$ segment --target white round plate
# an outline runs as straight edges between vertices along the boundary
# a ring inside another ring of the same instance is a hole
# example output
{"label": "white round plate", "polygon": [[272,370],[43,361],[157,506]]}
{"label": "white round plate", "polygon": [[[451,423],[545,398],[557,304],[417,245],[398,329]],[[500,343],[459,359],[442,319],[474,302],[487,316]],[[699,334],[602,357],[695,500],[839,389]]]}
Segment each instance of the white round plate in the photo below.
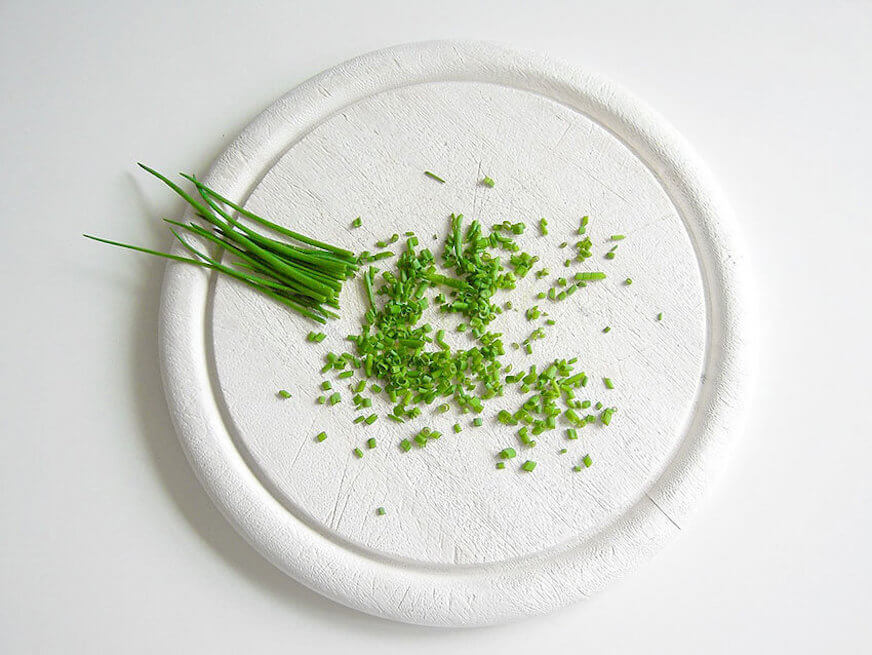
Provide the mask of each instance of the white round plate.
{"label": "white round plate", "polygon": [[[357,332],[365,303],[359,282],[342,290],[342,318],[322,328],[329,337],[319,345],[305,342],[306,333],[318,327],[238,284],[181,264],[168,264],[161,308],[161,356],[168,400],[181,441],[196,473],[223,514],[258,551],[297,581],[348,606],[391,619],[433,625],[480,625],[547,611],[586,597],[660,547],[680,527],[725,458],[726,447],[739,428],[749,389],[747,280],[727,208],[692,152],[669,127],[628,94],[601,78],[539,56],[484,43],[438,42],[393,47],[346,62],[297,87],[262,113],[215,162],[206,182],[263,216],[355,251],[375,250],[374,241],[413,229],[436,253],[450,213],[460,212],[488,226],[503,219],[528,223],[519,243],[552,270],[549,281],[528,277],[504,297],[522,311],[506,311],[490,327],[505,333],[504,343],[522,340],[543,321],[526,322],[522,310],[536,303],[557,322],[530,355],[508,348],[506,360],[518,368],[573,356],[590,378],[584,397],[620,408],[610,427],[586,427],[577,441],[566,440],[563,429],[543,434],[534,450],[519,448],[513,429],[494,422],[496,411],[520,405],[515,391],[487,403],[483,427],[471,427],[471,415],[425,413],[419,420],[401,426],[382,419],[372,426],[354,425],[349,381],[318,373],[325,353],[350,348],[344,336]],[[602,269],[609,277],[560,302],[534,300],[559,274]],[[582,215],[589,215],[595,256],[586,263],[563,267]],[[397,442],[426,424],[446,434],[423,450],[402,453]],[[334,408],[316,405],[321,379],[331,379],[344,400]],[[505,470],[495,469],[495,453],[509,445],[521,451]],[[359,460],[351,452],[374,435],[380,445]],[[613,260],[603,259],[615,233],[626,234]],[[571,469],[588,453],[595,465],[576,473]],[[472,344],[468,336],[448,329],[454,344]],[[518,470],[527,458],[539,462],[532,474]],[[450,328],[455,324],[436,313],[427,320]],[[548,218],[549,235],[540,236],[538,218]],[[427,169],[447,179],[443,185],[423,175]],[[373,409],[384,415],[389,403],[377,398]],[[492,189],[478,183],[485,174],[497,181]],[[289,389],[292,399],[277,399],[277,389]],[[323,428],[330,436],[321,444],[313,439]],[[615,390],[604,388],[603,376],[615,380]],[[350,229],[354,217],[362,216],[363,228]]]}

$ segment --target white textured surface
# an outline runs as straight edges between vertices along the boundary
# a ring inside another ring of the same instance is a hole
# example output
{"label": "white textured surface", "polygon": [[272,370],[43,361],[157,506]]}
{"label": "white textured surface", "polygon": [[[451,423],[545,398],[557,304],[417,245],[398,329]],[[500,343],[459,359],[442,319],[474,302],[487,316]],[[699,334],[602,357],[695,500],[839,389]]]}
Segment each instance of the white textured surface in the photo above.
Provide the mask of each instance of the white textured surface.
{"label": "white textured surface", "polygon": [[[443,0],[438,3],[264,0],[254,3],[207,0],[95,3],[36,0],[0,3],[0,197],[3,256],[0,260],[0,444],[0,653],[286,653],[290,651],[364,655],[575,652],[621,655],[666,651],[678,655],[865,653],[869,645],[868,590],[872,584],[872,484],[868,370],[872,369],[867,272],[872,233],[869,204],[872,85],[872,15],[868,2],[819,0],[716,3],[683,0],[508,3]],[[705,159],[733,205],[748,248],[761,301],[761,366],[747,426],[718,485],[667,548],[598,595],[557,612],[480,630],[429,629],[375,618],[330,601],[281,573],[241,538],[208,498],[184,457],[170,419],[159,374],[156,329],[163,262],[85,242],[83,230],[166,249],[172,241],[157,217],[179,215],[183,205],[132,165],[138,159],[165,169],[201,172],[257,113],[302,80],[349,57],[391,44],[449,36],[496,39],[550,54],[613,78],[667,117]]]}
{"label": "white textured surface", "polygon": [[[554,336],[536,344],[536,357],[509,356],[516,366],[574,355],[592,378],[588,398],[621,408],[610,430],[585,430],[579,444],[569,444],[556,433],[542,436],[528,456],[541,464],[534,475],[493,470],[493,453],[516,442],[511,431],[488,421],[482,430],[451,434],[452,415],[416,421],[446,431],[446,438],[423,452],[403,455],[394,445],[411,430],[383,421],[370,428],[351,427],[351,404],[327,410],[314,404],[321,352],[343,348],[343,336],[355,329],[362,304],[357,286],[344,293],[344,319],[326,330],[332,337],[317,349],[302,342],[309,325],[259,297],[223,280],[212,289],[202,271],[170,264],[164,286],[162,354],[168,397],[183,444],[196,471],[217,504],[248,540],[276,565],[309,586],[357,609],[400,620],[437,625],[483,624],[550,610],[591,594],[660,545],[680,524],[722,461],[726,443],[739,429],[748,393],[750,315],[747,282],[727,208],[679,138],[635,101],[606,81],[537,56],[482,43],[436,42],[392,48],[347,62],[303,84],[270,107],[220,156],[208,179],[226,195],[247,198],[252,209],[303,231],[360,249],[395,231],[443,232],[447,214],[456,210],[484,221],[549,219],[549,239],[526,233],[523,247],[539,255],[555,274],[564,270],[555,244],[569,239],[581,215],[589,214],[598,253],[591,266],[608,270],[611,277],[562,303],[542,303],[558,322]],[[508,341],[523,339],[532,326],[517,314],[500,317]],[[608,234],[627,233],[615,261],[602,260]],[[372,434],[383,446],[358,461],[350,452]],[[511,296],[521,309],[534,302],[532,278]],[[578,476],[569,467],[589,451],[598,465]],[[424,169],[439,170],[450,182],[441,186],[421,176]],[[521,396],[510,393],[487,411],[519,404]],[[475,185],[483,171],[499,181],[493,190]],[[284,387],[295,395],[287,402],[276,401],[273,390]],[[349,233],[347,224],[362,213],[366,227]],[[321,428],[333,436],[322,445],[311,439]],[[604,391],[601,376],[614,377],[618,389]],[[390,508],[387,517],[374,516],[378,505]]]}

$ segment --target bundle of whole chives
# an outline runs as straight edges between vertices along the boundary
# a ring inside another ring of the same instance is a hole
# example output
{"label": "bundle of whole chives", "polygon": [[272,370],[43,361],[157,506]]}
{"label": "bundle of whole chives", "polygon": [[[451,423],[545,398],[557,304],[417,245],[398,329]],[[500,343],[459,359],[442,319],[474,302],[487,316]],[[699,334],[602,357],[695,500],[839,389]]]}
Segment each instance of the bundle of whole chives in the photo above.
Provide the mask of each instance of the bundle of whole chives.
{"label": "bundle of whole chives", "polygon": [[[89,239],[177,261],[193,264],[219,272],[234,278],[306,317],[321,323],[339,316],[326,307],[339,308],[338,296],[344,281],[354,276],[359,266],[358,258],[353,253],[290,230],[257,215],[226,198],[188,174],[180,175],[195,186],[199,201],[165,176],[143,164],[138,165],[165,183],[194,209],[196,215],[209,225],[210,230],[195,222],[186,224],[166,219],[167,223],[222,249],[234,257],[234,261],[229,266],[195,248],[174,229],[169,228],[173,235],[193,257],[184,257],[87,235]],[[234,211],[252,223],[305,246],[296,245],[270,237],[235,219],[229,211]]]}

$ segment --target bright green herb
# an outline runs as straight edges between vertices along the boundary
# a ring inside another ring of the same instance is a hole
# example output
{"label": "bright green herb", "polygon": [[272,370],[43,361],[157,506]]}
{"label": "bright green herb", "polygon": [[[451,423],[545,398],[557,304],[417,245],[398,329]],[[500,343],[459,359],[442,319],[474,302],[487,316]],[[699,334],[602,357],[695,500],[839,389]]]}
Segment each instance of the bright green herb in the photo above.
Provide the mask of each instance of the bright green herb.
{"label": "bright green herb", "polygon": [[485,176],[482,181],[482,184],[490,188],[493,188],[495,184],[494,180],[488,176]]}
{"label": "bright green herb", "polygon": [[346,379],[351,377],[354,375],[353,371],[349,370],[348,371],[344,371],[339,374],[338,377],[340,379]]}
{"label": "bright green herb", "polygon": [[366,440],[366,445],[368,449],[372,449],[376,448],[377,445],[376,440],[373,436]]}
{"label": "bright green herb", "polygon": [[582,235],[586,233],[586,228],[589,222],[589,216],[584,216],[580,219],[580,223],[577,234]]}
{"label": "bright green herb", "polygon": [[625,279],[624,283],[627,285],[631,285],[633,281],[632,280],[632,279],[628,277],[628,278]]}
{"label": "bright green herb", "polygon": [[353,454],[358,458],[362,458],[363,456],[363,451],[359,448],[354,448],[353,450]]}
{"label": "bright green herb", "polygon": [[612,380],[607,377],[603,377],[603,382],[606,388],[609,389],[614,389],[614,385]]}
{"label": "bright green herb", "polygon": [[321,389],[326,391],[332,389],[332,385],[329,381],[325,380],[320,385]]}
{"label": "bright green herb", "polygon": [[367,425],[371,425],[376,421],[378,417],[377,415],[373,413],[366,417],[365,421],[364,421]]}
{"label": "bright green herb", "polygon": [[326,398],[324,395],[320,395],[316,400],[317,403],[320,404],[325,404],[326,402]]}
{"label": "bright green herb", "polygon": [[527,321],[538,319],[541,315],[541,313],[537,306],[534,306],[526,310],[525,314]]}
{"label": "bright green herb", "polygon": [[310,331],[307,336],[307,341],[311,342],[318,343],[322,342],[327,336],[323,333]]}
{"label": "bright green herb", "polygon": [[379,516],[383,516],[387,513],[385,508],[381,506],[377,508],[376,513]]}
{"label": "bright green herb", "polygon": [[501,461],[496,463],[496,468],[501,470],[505,469],[505,462],[504,462]]}
{"label": "bright green herb", "polygon": [[[195,198],[165,176],[140,163],[142,168],[162,181],[191,206],[198,217],[210,225],[210,230],[195,222],[186,224],[166,219],[168,224],[220,247],[233,257],[232,264],[226,265],[198,250],[171,227],[172,234],[192,257],[184,257],[86,235],[89,239],[172,260],[197,265],[232,277],[300,314],[321,323],[338,315],[326,307],[338,308],[338,297],[344,281],[354,276],[358,268],[358,261],[353,253],[284,228],[241,207],[203,184],[192,175],[181,176],[193,184],[200,199]],[[279,235],[310,247],[296,245],[269,237],[230,215],[233,210],[246,219]]]}
{"label": "bright green herb", "polygon": [[583,457],[582,461],[584,465],[584,466],[589,468],[592,464],[592,460],[591,455],[587,454]]}
{"label": "bright green herb", "polygon": [[321,431],[315,438],[317,442],[322,442],[326,440],[327,436],[326,432]]}
{"label": "bright green herb", "polygon": [[341,401],[341,396],[339,392],[334,392],[329,398],[329,402],[330,406],[335,405]]}
{"label": "bright green herb", "polygon": [[606,279],[607,275],[603,272],[579,272],[574,275],[574,279],[577,281],[592,281]]}
{"label": "bright green herb", "polygon": [[610,326],[605,326],[602,331],[603,333],[607,333],[610,332],[611,328]]}
{"label": "bright green herb", "polygon": [[483,420],[481,417],[477,417],[473,419],[473,426],[478,427],[482,426],[483,424]]}
{"label": "bright green herb", "polygon": [[566,435],[568,439],[573,440],[579,439],[578,438],[577,429],[575,428],[568,428],[566,431]]}
{"label": "bright green herb", "polygon": [[351,224],[352,228],[356,228],[361,227],[362,223],[361,217],[358,216],[353,220]]}
{"label": "bright green herb", "polygon": [[658,321],[662,321],[663,315],[663,313],[661,312],[657,314],[657,319]]}
{"label": "bright green herb", "polygon": [[615,259],[615,255],[616,256],[614,251],[610,251],[605,254],[604,258],[610,260],[611,260]]}
{"label": "bright green herb", "polygon": [[283,399],[287,399],[291,397],[291,393],[286,390],[282,389],[277,392],[278,396]]}
{"label": "bright green herb", "polygon": [[409,452],[411,449],[411,443],[408,439],[404,439],[402,440],[401,440],[399,445],[401,449],[405,452]]}
{"label": "bright green herb", "polygon": [[445,183],[445,180],[437,175],[429,171],[424,171],[424,174],[429,177],[441,183]]}
{"label": "bright green herb", "polygon": [[531,472],[536,468],[537,464],[536,462],[531,460],[527,460],[521,467],[522,471]]}
{"label": "bright green herb", "polygon": [[517,453],[516,453],[515,449],[511,448],[506,448],[499,452],[499,457],[503,459],[511,459],[515,457]]}
{"label": "bright green herb", "polygon": [[544,218],[540,218],[538,225],[539,225],[539,230],[541,235],[547,235],[548,233],[547,224],[548,226],[547,220]]}
{"label": "bright green herb", "polygon": [[353,424],[358,424],[364,421],[365,420],[365,416],[363,415],[359,415],[353,419]]}
{"label": "bright green herb", "polygon": [[582,467],[578,465],[576,465],[572,467],[572,470],[575,472],[580,472],[582,469]]}
{"label": "bright green herb", "polygon": [[563,448],[558,451],[559,452],[557,453],[562,455],[567,453],[569,451],[565,448]]}
{"label": "bright green herb", "polygon": [[455,423],[453,426],[453,431],[456,433],[458,433],[462,431],[462,428],[460,424],[459,423]]}
{"label": "bright green herb", "polygon": [[625,235],[616,234],[610,236],[610,240],[613,241],[618,241],[622,240],[626,238]]}

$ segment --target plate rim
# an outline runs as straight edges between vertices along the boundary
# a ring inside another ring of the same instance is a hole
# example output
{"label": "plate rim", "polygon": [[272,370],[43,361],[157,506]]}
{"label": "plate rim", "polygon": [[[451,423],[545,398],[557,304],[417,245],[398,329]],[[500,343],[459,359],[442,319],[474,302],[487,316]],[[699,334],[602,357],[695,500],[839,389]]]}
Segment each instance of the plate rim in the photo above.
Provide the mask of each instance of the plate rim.
{"label": "plate rim", "polygon": [[498,571],[460,569],[450,574],[408,568],[345,549],[298,520],[266,490],[235,448],[208,391],[209,362],[202,344],[208,277],[192,267],[169,261],[164,277],[159,318],[159,358],[167,400],[179,440],[198,479],[226,519],[264,557],[300,583],[346,606],[385,618],[428,625],[457,626],[483,625],[553,610],[587,597],[658,550],[675,534],[721,470],[734,437],[740,433],[753,385],[755,352],[753,291],[747,263],[732,212],[704,165],[676,131],[640,101],[605,78],[543,55],[489,42],[451,40],[404,44],[368,53],[324,71],[283,95],[254,119],[212,164],[205,180],[232,197],[247,198],[273,164],[310,131],[334,113],[375,93],[423,82],[450,81],[494,82],[547,96],[581,112],[611,132],[649,168],[680,214],[697,255],[706,299],[707,332],[704,377],[684,439],[665,470],[640,501],[601,532],[565,552],[509,563]]}

